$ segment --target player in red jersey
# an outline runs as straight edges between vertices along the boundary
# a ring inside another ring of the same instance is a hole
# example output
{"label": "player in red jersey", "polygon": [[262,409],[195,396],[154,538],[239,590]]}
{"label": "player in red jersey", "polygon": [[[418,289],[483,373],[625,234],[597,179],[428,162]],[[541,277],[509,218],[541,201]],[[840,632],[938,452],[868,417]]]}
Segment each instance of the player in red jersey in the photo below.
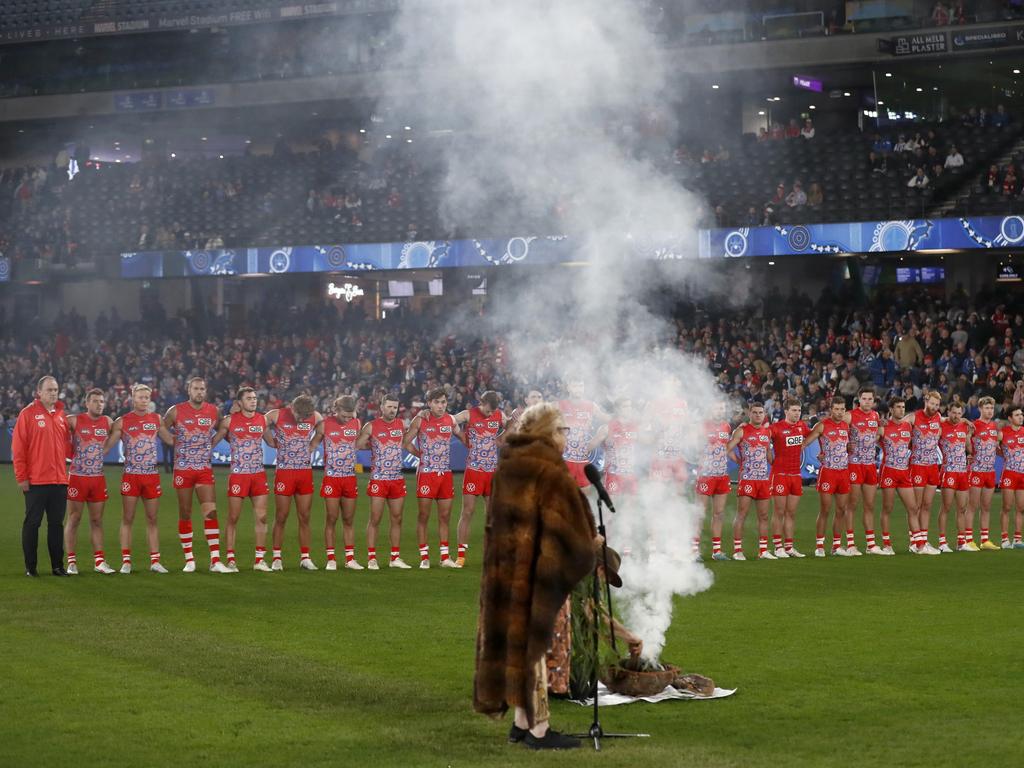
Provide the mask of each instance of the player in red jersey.
{"label": "player in red jersey", "polygon": [[[1019,406],[1011,406],[1007,413],[1008,425],[1003,427],[1001,436],[1000,453],[1005,460],[1000,482],[1002,501],[1001,519],[1002,529],[1001,549],[1024,549],[1022,541],[1022,527],[1024,527],[1024,510],[1024,410]],[[1011,545],[1009,532],[1011,511],[1015,512],[1013,541]]]}
{"label": "player in red jersey", "polygon": [[569,429],[566,446],[563,457],[570,473],[581,489],[589,488],[590,484],[585,476],[584,468],[589,461],[597,428],[609,421],[609,417],[594,402],[584,399],[585,387],[581,379],[568,379],[566,387],[568,398],[558,401],[557,405]]}
{"label": "player in red jersey", "polygon": [[696,493],[703,498],[703,516],[707,517],[709,505],[711,509],[712,560],[728,560],[729,556],[722,552],[721,542],[724,512],[731,486],[728,470],[728,446],[731,439],[732,429],[729,423],[725,421],[726,407],[724,402],[719,401],[713,406],[711,417],[704,425],[704,447],[697,478]]}
{"label": "player in red jersey", "polygon": [[441,567],[458,568],[455,560],[449,556],[450,515],[454,494],[453,474],[451,468],[451,442],[453,438],[462,439],[462,432],[454,416],[447,412],[448,395],[443,387],[436,387],[426,394],[428,410],[419,412],[412,420],[404,435],[403,448],[419,459],[416,483],[418,508],[417,531],[421,569],[429,569],[430,565],[427,531],[432,504],[436,503],[438,514],[438,526],[440,561]]}
{"label": "player in red jersey", "polygon": [[[627,397],[618,397],[613,404],[613,413],[609,422],[598,429],[593,440],[593,449],[604,446],[604,486],[613,500],[635,496],[639,490],[636,474],[636,453],[638,437],[640,433],[631,398]],[[606,519],[606,529],[610,529],[610,519]],[[629,554],[628,547],[622,554]]]}
{"label": "player in red jersey", "polygon": [[771,425],[772,442],[774,457],[771,470],[771,484],[774,509],[772,524],[774,555],[780,559],[806,557],[794,547],[795,518],[802,492],[802,472],[803,440],[811,433],[809,427],[801,420],[802,410],[799,399],[789,398],[784,401],[784,419]]}
{"label": "player in red jersey", "polygon": [[862,509],[862,517],[865,533],[867,554],[882,555],[884,549],[876,544],[874,528],[874,514],[875,498],[878,485],[877,454],[881,420],[875,409],[875,396],[873,387],[866,386],[859,389],[857,406],[849,412],[850,440],[849,450],[850,454],[849,465],[851,484],[851,496],[847,514],[847,531],[854,528],[855,508],[859,499]]}
{"label": "player in red jersey", "polygon": [[958,533],[957,551],[978,551],[966,547],[966,526],[969,483],[968,469],[971,446],[971,423],[963,420],[964,404],[958,400],[952,400],[947,407],[947,417],[941,425],[940,448],[942,454],[941,497],[941,507],[938,518],[939,538],[939,552],[951,553],[946,536],[949,509],[954,507]]}
{"label": "player in red jersey", "polygon": [[[993,397],[986,396],[979,399],[980,418],[973,422],[972,451],[970,471],[970,485],[967,520],[969,530],[973,525],[976,513],[980,508],[980,544],[974,545],[984,551],[991,551],[1000,549],[990,539],[990,511],[995,485],[995,461],[1001,439],[1001,431],[994,419],[995,401]],[[974,544],[972,536],[968,544]]]}
{"label": "player in red jersey", "polygon": [[78,575],[76,551],[77,533],[84,507],[88,505],[89,513],[90,533],[94,554],[94,571],[105,574],[112,574],[116,571],[107,564],[104,553],[102,518],[108,494],[104,474],[104,446],[112,426],[112,419],[102,414],[105,408],[105,395],[101,389],[95,388],[87,392],[85,401],[86,409],[84,413],[67,415],[66,420],[71,431],[72,445],[72,456],[67,493],[68,505],[68,516],[64,528],[64,536],[67,559],[67,574]]}
{"label": "player in red jersey", "polygon": [[120,441],[122,445],[124,464],[121,487],[123,515],[120,530],[120,541],[122,553],[121,574],[130,574],[132,570],[131,554],[132,530],[138,499],[142,498],[147,521],[147,534],[150,553],[150,570],[159,573],[168,573],[160,561],[158,517],[159,498],[162,492],[157,465],[157,441],[161,440],[167,445],[174,445],[174,436],[161,422],[160,417],[151,411],[151,388],[143,384],[136,384],[131,389],[133,410],[115,420],[105,443],[104,454]]}
{"label": "player in red jersey", "polygon": [[356,397],[346,395],[336,399],[333,404],[333,414],[324,420],[324,474],[320,494],[324,499],[326,511],[325,540],[327,559],[326,570],[337,570],[337,565],[335,553],[336,527],[340,515],[342,522],[346,569],[357,570],[364,569],[355,558],[354,535],[354,522],[358,489],[355,473],[356,457],[355,444],[362,426],[356,415]]}
{"label": "player in red jersey", "polygon": [[207,385],[203,377],[193,377],[187,382],[188,401],[170,407],[164,417],[164,426],[173,432],[175,439],[173,480],[177,496],[179,512],[179,537],[185,558],[184,572],[190,573],[196,570],[193,550],[192,498],[194,493],[199,500],[204,522],[204,532],[210,552],[210,571],[214,573],[228,573],[232,572],[220,560],[219,528],[216,509],[216,500],[212,467],[212,438],[219,426],[220,416],[215,406],[206,402]]}
{"label": "player in red jersey", "polygon": [[907,415],[906,420],[911,426],[913,434],[911,446],[912,450],[910,468],[917,512],[918,531],[911,531],[911,546],[929,555],[938,554],[938,550],[928,542],[928,529],[931,517],[932,504],[936,489],[940,483],[940,455],[938,446],[941,435],[941,425],[942,421],[939,411],[942,396],[936,391],[928,391],[924,397],[924,409]]}
{"label": "player in red jersey", "polygon": [[397,397],[387,394],[381,398],[378,417],[363,426],[356,444],[357,451],[370,447],[372,455],[372,468],[368,491],[370,499],[370,517],[367,529],[367,569],[379,570],[376,554],[377,537],[385,506],[389,509],[390,521],[389,535],[391,548],[390,567],[401,569],[411,568],[400,557],[400,541],[406,485],[402,475],[404,424],[397,416],[399,405]]}
{"label": "player in red jersey", "polygon": [[852,529],[846,528],[846,547],[841,546],[843,526],[848,519],[848,510],[850,488],[849,455],[849,427],[845,401],[837,395],[832,398],[829,416],[816,424],[804,441],[804,447],[817,440],[819,444],[819,457],[821,464],[817,485],[820,501],[819,511],[816,522],[816,538],[815,557],[825,557],[824,543],[830,511],[834,500],[833,538],[831,552],[832,556],[856,556],[862,554],[856,549]]}
{"label": "player in red jersey", "polygon": [[645,422],[654,450],[650,465],[650,479],[657,482],[668,483],[680,488],[686,485],[689,479],[689,473],[684,453],[686,446],[686,436],[691,427],[687,402],[678,395],[682,387],[680,379],[673,374],[669,376],[665,384],[665,390],[668,394],[652,401],[647,405]]}
{"label": "player in red jersey", "polygon": [[267,537],[267,497],[269,492],[264,461],[263,446],[268,437],[265,415],[256,412],[258,400],[255,390],[250,387],[242,387],[237,391],[232,413],[222,419],[211,442],[214,447],[227,436],[230,448],[230,473],[228,481],[228,521],[226,530],[227,548],[226,556],[227,566],[232,572],[238,572],[235,551],[237,525],[240,518],[244,499],[249,498],[253,507],[255,538],[254,570],[266,572],[270,569],[265,560]]}
{"label": "player in red jersey", "polygon": [[286,407],[269,411],[266,415],[267,430],[273,430],[273,443],[278,451],[274,482],[275,500],[275,520],[273,530],[273,551],[271,571],[283,571],[282,549],[285,529],[293,497],[297,514],[300,551],[299,568],[306,570],[318,570],[311,558],[311,542],[310,519],[314,486],[313,482],[311,456],[323,439],[324,428],[322,415],[316,411],[313,399],[308,395],[299,395]]}
{"label": "player in red jersey", "polygon": [[523,412],[530,407],[544,401],[543,394],[538,390],[534,389],[529,391],[526,395],[524,400],[525,404],[523,407],[515,408],[509,416],[508,423],[508,431],[513,432],[517,429],[520,418]]}
{"label": "player in red jersey", "polygon": [[[456,414],[455,420],[462,430],[463,439],[468,447],[463,483],[463,502],[457,529],[457,541],[458,549],[456,565],[463,568],[478,496],[489,500],[491,488],[491,479],[497,466],[499,441],[510,422],[499,408],[499,398],[497,392],[487,391],[480,396],[479,405]],[[528,405],[535,395],[537,403],[541,401],[540,393],[533,389],[527,397]]]}
{"label": "player in red jersey", "polygon": [[891,556],[895,554],[891,544],[890,527],[891,515],[897,494],[907,511],[909,531],[917,530],[917,510],[910,472],[910,465],[912,430],[909,424],[904,421],[906,415],[905,400],[897,396],[889,401],[886,423],[881,430],[881,438],[883,451],[880,484],[882,492],[882,503],[881,520],[883,540],[882,547],[884,555]]}
{"label": "player in red jersey", "polygon": [[748,405],[748,423],[740,425],[734,432],[727,446],[728,456],[739,464],[739,473],[737,513],[733,531],[734,547],[733,560],[746,560],[742,548],[743,528],[751,501],[754,501],[758,522],[759,545],[758,558],[768,560],[778,559],[768,549],[770,481],[770,468],[774,458],[772,450],[771,430],[764,425],[765,411],[763,403],[755,400]]}

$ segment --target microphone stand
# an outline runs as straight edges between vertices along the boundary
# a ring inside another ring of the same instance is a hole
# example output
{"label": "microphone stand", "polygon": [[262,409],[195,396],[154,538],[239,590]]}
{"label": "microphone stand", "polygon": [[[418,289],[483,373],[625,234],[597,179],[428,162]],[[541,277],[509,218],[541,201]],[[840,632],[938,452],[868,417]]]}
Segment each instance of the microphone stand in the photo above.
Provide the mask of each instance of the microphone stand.
{"label": "microphone stand", "polygon": [[[599,497],[597,502],[598,518],[598,532],[602,538],[601,563],[595,562],[592,593],[593,607],[593,638],[594,662],[591,672],[591,687],[593,698],[593,721],[587,733],[573,735],[579,739],[592,739],[595,751],[601,751],[601,740],[605,738],[631,738],[636,737],[649,738],[651,734],[641,733],[605,733],[599,719],[598,671],[599,663],[600,623],[600,613],[601,593],[599,575],[599,565],[603,565],[607,574],[607,544],[602,503]],[[613,650],[617,651],[610,587],[606,579],[605,588],[608,611],[610,637]]]}

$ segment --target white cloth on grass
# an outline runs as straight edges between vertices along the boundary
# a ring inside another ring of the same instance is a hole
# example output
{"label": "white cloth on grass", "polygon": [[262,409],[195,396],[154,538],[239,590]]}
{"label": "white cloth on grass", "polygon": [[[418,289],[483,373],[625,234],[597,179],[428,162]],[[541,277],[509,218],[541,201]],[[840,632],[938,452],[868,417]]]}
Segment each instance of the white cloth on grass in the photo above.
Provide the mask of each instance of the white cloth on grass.
{"label": "white cloth on grass", "polygon": [[[650,703],[673,700],[707,700],[723,698],[733,695],[739,689],[724,689],[716,687],[712,695],[704,696],[679,690],[669,686],[659,693],[649,697],[634,697],[622,694],[613,693],[606,688],[603,683],[599,683],[598,692],[599,706],[614,706],[642,701]],[[577,700],[577,703],[586,706],[593,706],[593,699]]]}

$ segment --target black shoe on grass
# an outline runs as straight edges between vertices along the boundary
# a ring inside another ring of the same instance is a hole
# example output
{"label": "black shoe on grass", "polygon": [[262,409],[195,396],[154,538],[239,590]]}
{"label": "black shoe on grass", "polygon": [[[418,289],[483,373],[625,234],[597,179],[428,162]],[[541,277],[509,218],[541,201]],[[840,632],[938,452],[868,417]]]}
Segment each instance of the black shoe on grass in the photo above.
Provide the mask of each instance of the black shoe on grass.
{"label": "black shoe on grass", "polygon": [[520,728],[513,723],[508,735],[508,743],[515,744],[522,742],[529,733],[528,729]]}
{"label": "black shoe on grass", "polygon": [[528,731],[522,742],[529,748],[534,750],[551,749],[568,749],[579,748],[582,742],[577,738],[549,729],[543,737],[539,738],[534,736]]}

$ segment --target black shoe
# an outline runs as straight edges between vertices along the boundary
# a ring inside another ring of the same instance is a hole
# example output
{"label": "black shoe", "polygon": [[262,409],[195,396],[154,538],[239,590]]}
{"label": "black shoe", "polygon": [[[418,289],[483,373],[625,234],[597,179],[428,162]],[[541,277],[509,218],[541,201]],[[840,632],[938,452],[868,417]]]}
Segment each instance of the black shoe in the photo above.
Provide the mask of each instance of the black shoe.
{"label": "black shoe", "polygon": [[551,749],[569,749],[578,748],[582,745],[580,739],[549,729],[543,738],[538,738],[528,731],[523,741],[524,745],[532,750]]}
{"label": "black shoe", "polygon": [[36,578],[34,577],[38,577],[38,572],[34,569],[26,569],[25,574],[26,576]]}
{"label": "black shoe", "polygon": [[52,575],[60,577],[68,577],[69,575],[63,567],[58,567],[53,569],[52,570]]}
{"label": "black shoe", "polygon": [[513,723],[509,732],[508,739],[508,743],[513,744],[522,742],[529,732],[528,729],[520,728]]}

